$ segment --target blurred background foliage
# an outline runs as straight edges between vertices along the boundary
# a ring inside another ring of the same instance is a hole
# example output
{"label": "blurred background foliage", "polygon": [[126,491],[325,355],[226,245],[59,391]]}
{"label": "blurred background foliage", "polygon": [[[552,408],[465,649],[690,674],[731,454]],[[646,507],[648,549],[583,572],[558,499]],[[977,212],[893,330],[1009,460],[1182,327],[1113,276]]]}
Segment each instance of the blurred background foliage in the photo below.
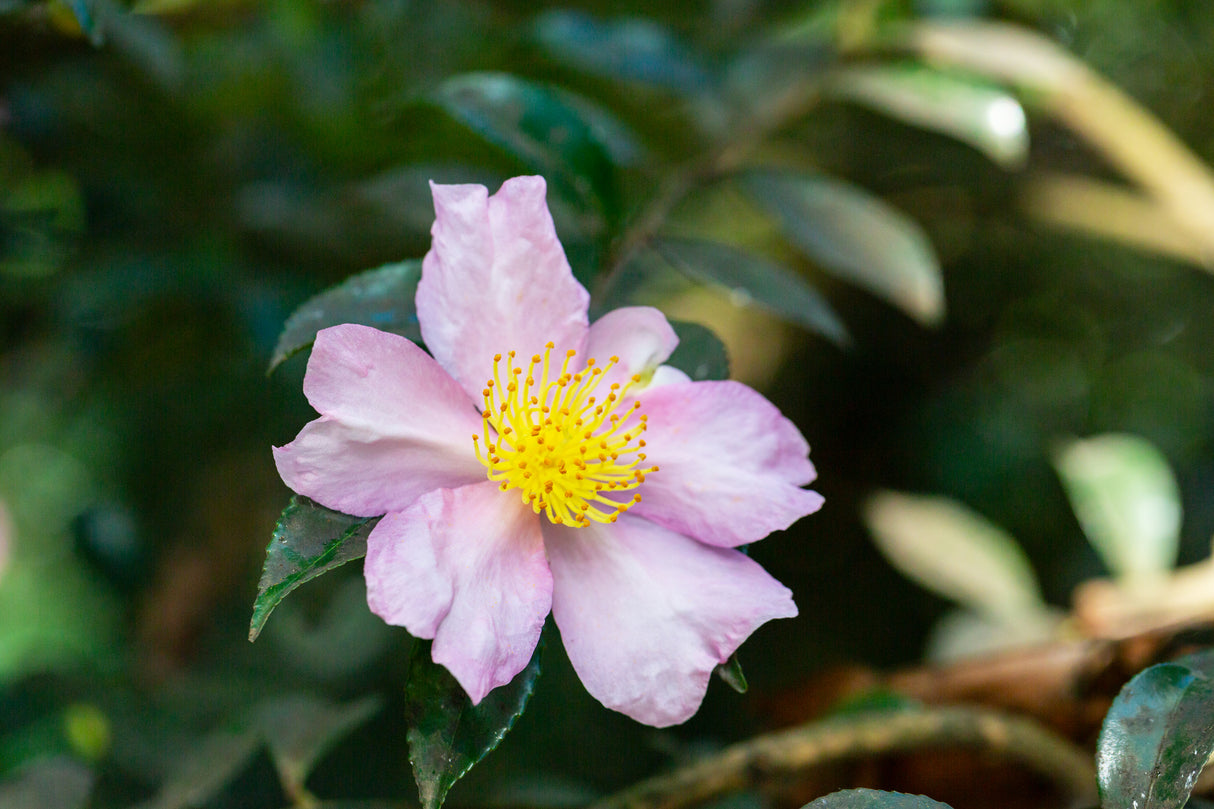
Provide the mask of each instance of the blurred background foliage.
{"label": "blurred background foliage", "polygon": [[1214,7],[1211,3],[1025,0],[704,0],[674,4],[249,0],[0,0],[0,778],[13,805],[211,807],[306,805],[313,799],[411,800],[400,707],[409,640],[368,614],[356,565],[305,586],[280,606],[255,647],[245,637],[266,541],[287,496],[269,456],[311,416],[300,390],[302,355],[265,374],[283,323],[298,304],[356,272],[425,253],[433,214],[426,180],[498,183],[517,173],[543,173],[569,259],[601,309],[641,301],[716,330],[728,347],[735,376],[762,388],[808,435],[828,506],[752,552],[795,592],[802,616],[764,628],[743,650],[751,695],[714,683],[703,711],[687,726],[657,733],[604,710],[585,695],[553,642],[533,705],[500,750],[452,792],[452,802],[571,806],[766,725],[783,695],[825,667],[848,660],[883,666],[914,662],[947,603],[904,579],[879,555],[860,516],[875,489],[936,493],[960,501],[1017,537],[1047,603],[1066,611],[1080,582],[1109,573],[1083,535],[1052,462],[1062,440],[1107,432],[1134,433],[1154,446],[1174,472],[1184,514],[1177,545],[1181,564],[1205,558],[1214,528],[1214,203],[1207,163],[1214,161]]}

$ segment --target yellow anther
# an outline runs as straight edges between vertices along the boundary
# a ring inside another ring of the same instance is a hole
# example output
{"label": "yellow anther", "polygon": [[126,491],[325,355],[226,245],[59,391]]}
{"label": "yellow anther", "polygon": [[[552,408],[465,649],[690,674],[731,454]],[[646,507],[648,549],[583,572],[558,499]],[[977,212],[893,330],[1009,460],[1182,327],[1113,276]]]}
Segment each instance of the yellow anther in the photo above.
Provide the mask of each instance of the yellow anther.
{"label": "yellow anther", "polygon": [[603,367],[591,357],[580,371],[571,366],[577,351],[567,350],[558,369],[550,359],[555,344],[549,342],[543,354],[532,354],[525,378],[521,367],[514,366],[515,351],[508,352],[504,369],[501,354],[495,354],[492,376],[483,390],[484,447],[476,434],[473,439],[476,456],[502,491],[518,488],[522,502],[555,524],[585,526],[592,522],[612,522],[640,500],[639,495],[620,501],[620,493],[637,488],[656,467],[642,467],[644,441],[638,437],[647,428],[637,400],[624,407],[619,406],[641,378],[634,374],[626,384],[610,383],[607,396],[601,400],[594,394],[606,375],[620,360],[615,356]]}

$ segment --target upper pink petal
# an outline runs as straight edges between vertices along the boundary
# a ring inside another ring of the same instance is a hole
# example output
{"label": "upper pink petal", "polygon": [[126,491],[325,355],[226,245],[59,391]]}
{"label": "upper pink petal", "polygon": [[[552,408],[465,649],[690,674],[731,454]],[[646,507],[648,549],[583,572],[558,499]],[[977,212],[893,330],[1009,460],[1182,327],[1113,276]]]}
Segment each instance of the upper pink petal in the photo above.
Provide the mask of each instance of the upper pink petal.
{"label": "upper pink petal", "polygon": [[329,507],[359,516],[375,516],[407,507],[418,495],[436,488],[458,486],[484,477],[484,470],[475,457],[472,438],[484,425],[465,393],[432,358],[406,338],[362,326],[347,324],[326,329],[318,333],[304,380],[304,392],[323,417],[306,425],[293,442],[273,451],[280,475],[290,488]]}
{"label": "upper pink petal", "polygon": [[638,490],[643,500],[631,512],[712,545],[734,546],[758,540],[775,530],[783,529],[820,507],[824,499],[816,492],[800,488],[814,479],[815,471],[808,458],[808,445],[796,427],[760,394],[733,380],[664,385],[640,393],[641,413],[648,415],[646,461],[659,467]]}
{"label": "upper pink petal", "polygon": [[646,380],[671,355],[678,343],[678,338],[664,315],[654,307],[620,307],[603,315],[590,326],[586,346],[586,358],[594,357],[600,367],[605,366],[610,357],[615,356],[619,361],[604,378],[605,383],[623,382],[636,373]]}
{"label": "upper pink petal", "polygon": [[588,294],[572,275],[545,201],[546,185],[542,177],[519,177],[509,180],[490,198],[482,185],[431,185],[436,213],[431,250],[426,254],[416,297],[419,323],[424,341],[437,360],[476,401],[492,371],[494,355],[514,350],[523,358],[542,352],[547,341],[555,343],[558,358],[567,348],[581,352],[586,338]]}
{"label": "upper pink petal", "polygon": [[646,724],[661,727],[683,722],[698,710],[714,667],[727,659],[747,637],[768,620],[797,615],[790,592],[752,560],[737,550],[711,547],[631,515],[624,515],[614,524],[575,528],[544,525],[549,561],[554,579],[553,613],[570,660],[588,691],[603,704]]}
{"label": "upper pink petal", "polygon": [[501,493],[496,483],[487,481],[453,490],[443,489],[423,495],[406,511],[386,515],[370,534],[364,568],[370,609],[390,624],[404,626],[414,637],[433,638],[432,658],[451,672],[475,705],[492,689],[509,682],[528,664],[551,606],[552,578],[545,556],[538,518],[512,493]]}

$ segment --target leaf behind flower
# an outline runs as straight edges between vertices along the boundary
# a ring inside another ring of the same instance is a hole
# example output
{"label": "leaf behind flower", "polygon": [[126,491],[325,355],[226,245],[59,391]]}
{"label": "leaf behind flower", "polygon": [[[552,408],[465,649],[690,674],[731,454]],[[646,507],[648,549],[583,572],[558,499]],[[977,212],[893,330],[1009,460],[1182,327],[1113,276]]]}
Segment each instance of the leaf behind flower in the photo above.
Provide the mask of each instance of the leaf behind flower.
{"label": "leaf behind flower", "polygon": [[355,517],[328,509],[303,496],[295,495],[281,514],[266,552],[266,557],[250,624],[249,641],[256,639],[273,609],[292,591],[302,584],[345,563],[365,556],[367,537],[379,519]]}
{"label": "leaf behind flower", "polygon": [[460,685],[445,667],[432,662],[430,641],[415,643],[406,687],[407,735],[410,757],[423,809],[439,809],[451,787],[498,745],[525,709],[539,675],[544,641],[542,636],[530,662],[510,683],[492,690],[479,704],[473,705]]}
{"label": "leaf behind flower", "polygon": [[345,281],[314,296],[297,308],[287,320],[270,361],[268,372],[273,372],[283,361],[312,345],[318,332],[327,327],[347,323],[355,323],[402,335],[418,343],[421,337],[414,300],[421,271],[421,261],[414,259],[386,265],[354,275]]}

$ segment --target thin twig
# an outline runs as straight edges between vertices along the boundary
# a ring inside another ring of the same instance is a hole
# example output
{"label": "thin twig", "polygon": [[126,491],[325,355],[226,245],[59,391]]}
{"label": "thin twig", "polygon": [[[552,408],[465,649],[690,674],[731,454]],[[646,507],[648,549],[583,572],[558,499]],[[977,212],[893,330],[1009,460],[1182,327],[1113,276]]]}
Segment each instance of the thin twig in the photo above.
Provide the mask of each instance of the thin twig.
{"label": "thin twig", "polygon": [[595,805],[590,809],[680,809],[732,792],[833,762],[885,754],[948,747],[977,748],[1014,760],[1050,780],[1071,804],[1094,803],[1096,783],[1092,757],[1058,735],[1029,719],[980,708],[954,706],[856,715],[820,721],[744,741],[682,769],[647,780]]}

